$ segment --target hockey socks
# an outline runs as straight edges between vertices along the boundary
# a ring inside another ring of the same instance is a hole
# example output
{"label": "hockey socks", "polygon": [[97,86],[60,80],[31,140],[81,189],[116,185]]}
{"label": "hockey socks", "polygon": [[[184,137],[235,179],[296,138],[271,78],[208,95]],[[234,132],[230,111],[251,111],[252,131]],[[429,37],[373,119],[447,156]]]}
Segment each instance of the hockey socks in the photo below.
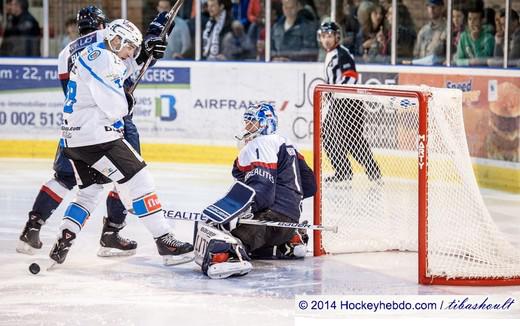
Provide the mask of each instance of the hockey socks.
{"label": "hockey socks", "polygon": [[43,221],[46,221],[63,200],[63,197],[65,197],[69,190],[54,179],[51,179],[46,183],[42,186],[37,196],[33,205],[32,212],[35,212],[39,214]]}

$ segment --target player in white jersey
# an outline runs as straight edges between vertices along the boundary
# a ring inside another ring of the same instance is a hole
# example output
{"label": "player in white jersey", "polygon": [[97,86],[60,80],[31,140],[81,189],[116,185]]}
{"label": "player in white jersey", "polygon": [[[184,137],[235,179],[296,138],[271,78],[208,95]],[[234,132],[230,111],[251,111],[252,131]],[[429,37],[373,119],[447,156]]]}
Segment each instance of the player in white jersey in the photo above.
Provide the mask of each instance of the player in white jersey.
{"label": "player in white jersey", "polygon": [[[367,141],[363,135],[365,114],[363,102],[353,99],[330,99],[331,107],[324,120],[324,148],[336,173],[332,176],[328,177],[324,181],[333,182],[351,180],[353,176],[351,164],[347,156],[349,152],[364,168],[370,180],[380,182],[381,176],[380,168],[374,158],[373,154]],[[324,22],[318,30],[318,38],[322,46],[327,52],[324,65],[326,81],[329,84],[347,85],[356,83],[358,79],[354,60],[348,49],[340,43],[341,38],[339,26],[333,22]]]}
{"label": "player in white jersey", "polygon": [[[248,108],[244,115],[244,133],[240,137],[245,143],[233,165],[232,175],[238,180],[254,190],[254,196],[251,207],[252,219],[282,222],[299,223],[303,199],[313,196],[316,190],[314,173],[306,163],[303,157],[288,139],[277,134],[277,117],[272,104],[262,103]],[[218,277],[234,275],[244,275],[251,269],[251,265],[246,264],[242,261],[248,257],[255,259],[283,259],[304,258],[306,251],[307,234],[301,234],[293,229],[241,224],[234,228],[225,226],[232,231],[226,235],[220,230],[212,230],[206,225],[199,229],[198,237],[208,237],[204,243],[208,243],[201,266],[204,273],[211,277]]]}
{"label": "player in white jersey", "polygon": [[[43,245],[40,239],[39,234],[42,227],[51,216],[54,211],[60,204],[67,193],[77,184],[72,167],[68,159],[64,156],[62,148],[58,146],[53,166],[54,174],[52,178],[43,184],[28,215],[28,219],[20,236],[16,250],[21,253],[32,254]],[[66,97],[69,73],[80,52],[89,45],[103,41],[104,37],[103,30],[108,23],[106,16],[100,9],[92,5],[79,9],[77,16],[77,24],[80,37],[67,45],[60,53],[58,59],[58,66],[59,78]],[[98,256],[125,256],[135,254],[137,242],[121,237],[119,233],[126,225],[125,221],[127,212],[116,191],[110,191],[106,199],[107,215],[103,220],[103,225]],[[167,19],[165,11],[156,16],[149,26],[147,33],[147,39],[148,47],[155,41],[154,58],[161,58],[165,51],[159,47],[161,41],[157,39],[163,29]],[[140,154],[140,143],[138,131],[132,120],[132,115],[128,115],[124,118],[124,139]],[[126,79],[124,87],[129,87],[130,79]],[[126,99],[133,103],[133,99],[129,94]]]}
{"label": "player in white jersey", "polygon": [[[43,184],[33,204],[32,209],[29,213],[29,217],[19,238],[20,240],[17,246],[17,252],[29,254],[33,254],[35,250],[43,247],[39,235],[42,226],[49,219],[53,212],[60,204],[65,195],[76,185],[73,169],[69,161],[63,154],[62,149],[58,146],[53,166],[54,174],[52,178]],[[77,22],[79,34],[79,38],[70,42],[60,53],[58,59],[58,66],[59,78],[66,96],[67,86],[69,78],[69,72],[74,62],[81,51],[88,46],[103,40],[103,30],[106,26],[108,21],[105,15],[100,9],[93,6],[89,6],[79,9],[77,16]],[[126,211],[116,192],[111,191],[107,198],[107,216],[103,220],[103,228],[100,243],[99,256],[125,256],[134,254],[137,246],[136,242],[119,236],[119,232],[125,225]],[[139,134],[129,115],[125,119],[124,134],[125,138],[139,153]]]}
{"label": "player in white jersey", "polygon": [[[50,257],[58,263],[63,263],[74,240],[91,213],[97,205],[102,186],[106,179],[116,182],[119,192],[127,194],[123,201],[129,210],[139,217],[154,238],[160,255],[164,257],[165,264],[183,263],[192,259],[189,254],[193,249],[191,244],[178,241],[171,232],[169,226],[163,216],[160,202],[155,192],[155,185],[143,159],[123,138],[122,131],[124,125],[123,118],[128,115],[133,103],[128,103],[123,86],[125,80],[139,69],[138,65],[155,53],[154,46],[159,43],[143,41],[141,33],[135,25],[127,20],[119,19],[109,24],[104,33],[104,41],[91,45],[81,52],[71,69],[66,101],[64,107],[64,118],[62,126],[60,143],[66,156],[71,160],[79,188],[76,197],[67,208],[57,240],[50,253]],[[165,48],[163,41],[160,48]]]}

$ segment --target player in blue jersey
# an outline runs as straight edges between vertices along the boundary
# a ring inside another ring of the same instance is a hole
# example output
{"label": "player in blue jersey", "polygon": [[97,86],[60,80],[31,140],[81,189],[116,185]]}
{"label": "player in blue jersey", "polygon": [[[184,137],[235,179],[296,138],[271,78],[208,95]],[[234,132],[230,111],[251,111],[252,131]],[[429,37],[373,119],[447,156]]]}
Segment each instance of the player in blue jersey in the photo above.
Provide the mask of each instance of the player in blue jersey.
{"label": "player in blue jersey", "polygon": [[[262,103],[248,108],[244,115],[244,133],[239,138],[245,143],[234,163],[232,171],[233,177],[255,191],[251,209],[252,219],[295,223],[299,222],[303,199],[313,196],[316,190],[315,176],[303,157],[288,139],[277,134],[277,118],[273,105]],[[195,261],[200,264],[204,273],[213,278],[222,278],[234,275],[245,275],[253,268],[246,258],[260,259],[283,258],[303,258],[306,253],[307,236],[298,232],[294,229],[241,224],[234,228],[225,226],[232,231],[228,234],[210,224],[200,227],[198,236],[206,239],[195,242],[209,244],[200,250],[196,245],[199,258]]]}
{"label": "player in blue jersey", "polygon": [[[19,237],[20,241],[17,247],[17,252],[33,254],[35,249],[39,249],[43,246],[39,236],[41,228],[61,202],[67,193],[77,184],[72,167],[68,159],[64,156],[62,148],[58,146],[53,168],[55,172],[52,179],[43,184],[36,198],[22,233]],[[77,23],[80,37],[67,45],[60,53],[58,59],[58,75],[65,94],[67,93],[67,85],[69,81],[69,74],[80,52],[88,46],[103,41],[104,37],[104,30],[108,23],[106,16],[100,9],[92,5],[79,10],[77,17]],[[104,224],[100,241],[101,247],[98,252],[98,256],[117,256],[134,254],[137,246],[136,242],[119,236],[119,232],[125,225],[126,211],[116,191],[110,191],[106,200],[107,210],[107,216],[104,220]],[[133,123],[131,114],[124,117],[124,139],[140,154],[139,135],[137,129]],[[161,13],[150,25],[148,35],[157,36],[162,32],[160,27],[165,21],[165,13]],[[161,58],[161,43],[155,39],[154,57]],[[127,93],[128,100],[133,103],[133,98]],[[166,46],[162,43],[162,54]]]}
{"label": "player in blue jersey", "polygon": [[[299,223],[303,199],[313,196],[316,190],[316,186],[314,174],[294,145],[286,138],[277,134],[277,116],[272,105],[265,103],[249,107],[244,115],[245,131],[242,137],[245,144],[234,163],[232,173],[235,178],[254,189],[256,193],[252,206],[253,219]],[[230,232],[242,241],[247,252],[251,254],[252,258],[265,258],[274,255],[280,258],[285,258],[297,256],[302,256],[302,251],[294,251],[295,247],[303,244],[301,235],[292,229],[260,226],[240,225]]]}

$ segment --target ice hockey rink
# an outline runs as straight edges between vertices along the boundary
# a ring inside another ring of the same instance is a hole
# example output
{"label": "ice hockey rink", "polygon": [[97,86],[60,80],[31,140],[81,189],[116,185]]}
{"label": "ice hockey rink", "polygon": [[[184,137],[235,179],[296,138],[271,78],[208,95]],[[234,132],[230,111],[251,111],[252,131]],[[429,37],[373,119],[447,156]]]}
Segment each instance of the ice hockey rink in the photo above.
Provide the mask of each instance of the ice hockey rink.
{"label": "ice hockey rink", "polygon": [[[423,286],[417,284],[417,255],[413,253],[374,253],[311,257],[297,261],[256,261],[252,272],[244,277],[221,280],[210,280],[201,273],[199,267],[194,263],[168,267],[163,266],[152,238],[136,218],[130,215],[122,235],[138,241],[137,255],[129,257],[100,258],[96,256],[104,211],[104,203],[100,204],[72,247],[66,262],[54,270],[33,275],[28,272],[29,263],[36,262],[43,266],[48,263],[47,255],[54,240],[69,195],[42,230],[43,249],[35,257],[15,253],[15,247],[29,210],[42,182],[51,176],[51,160],[0,159],[0,204],[2,208],[0,223],[0,325],[73,325],[77,324],[106,325],[294,325],[298,314],[295,308],[295,295],[505,295],[520,299],[520,287],[479,287]],[[155,178],[159,195],[165,208],[196,212],[225,193],[232,182],[230,167],[220,166],[151,163],[150,168]],[[502,231],[520,248],[520,196],[496,191],[482,190],[486,205]],[[186,241],[192,241],[193,223],[188,221],[171,221],[179,238]],[[493,318],[520,318],[518,306],[514,311],[487,316]],[[312,202],[305,202],[304,218],[310,218]]]}

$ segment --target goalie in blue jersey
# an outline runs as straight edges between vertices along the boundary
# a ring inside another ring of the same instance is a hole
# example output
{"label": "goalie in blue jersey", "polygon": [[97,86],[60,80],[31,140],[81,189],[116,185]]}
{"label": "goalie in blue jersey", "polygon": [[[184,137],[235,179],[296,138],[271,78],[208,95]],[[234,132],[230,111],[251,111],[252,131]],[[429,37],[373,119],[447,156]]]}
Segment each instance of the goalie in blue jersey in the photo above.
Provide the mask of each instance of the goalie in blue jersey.
{"label": "goalie in blue jersey", "polygon": [[[249,107],[244,114],[244,133],[238,138],[245,143],[233,165],[232,173],[238,182],[228,194],[228,197],[241,197],[236,191],[241,191],[244,198],[239,198],[232,203],[244,202],[243,208],[250,207],[249,217],[259,220],[299,223],[303,199],[314,196],[316,186],[314,174],[301,155],[288,139],[277,134],[277,116],[272,105],[265,103]],[[218,231],[210,225],[205,225],[199,228],[198,237],[202,241],[197,241],[196,255],[204,273],[213,278],[221,278],[233,275],[243,275],[250,271],[252,267],[248,261],[249,257],[255,259],[266,259],[273,258],[284,259],[303,258],[306,253],[306,244],[308,237],[294,229],[265,226],[239,224],[235,228],[230,227],[237,218],[226,218],[221,216],[237,216],[243,219],[247,213],[227,214],[213,214],[212,212],[225,210],[234,205],[219,205],[222,200],[207,208],[205,212],[211,220],[229,229],[230,233]],[[245,210],[238,207],[237,212]]]}

